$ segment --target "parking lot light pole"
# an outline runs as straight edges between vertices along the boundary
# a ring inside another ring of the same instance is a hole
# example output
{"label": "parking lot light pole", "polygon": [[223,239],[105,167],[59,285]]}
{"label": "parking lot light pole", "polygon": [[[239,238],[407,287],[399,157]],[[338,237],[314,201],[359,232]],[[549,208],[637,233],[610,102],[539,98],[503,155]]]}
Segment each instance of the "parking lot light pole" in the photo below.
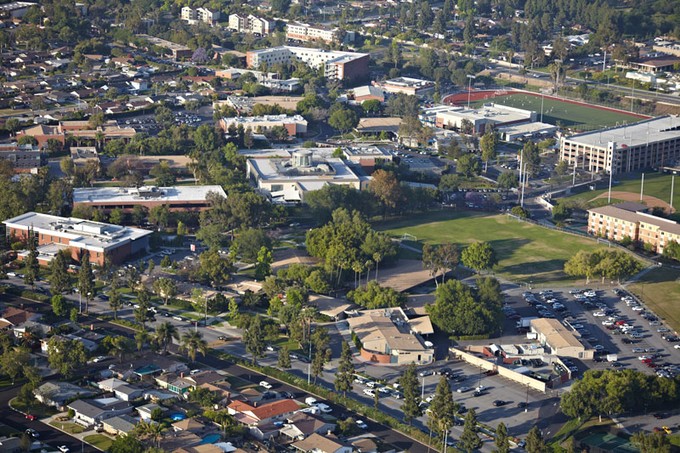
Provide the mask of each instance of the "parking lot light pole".
{"label": "parking lot light pole", "polygon": [[468,100],[467,107],[468,111],[470,109],[471,95],[471,84],[472,80],[476,79],[476,76],[467,74],[467,77],[469,81],[468,92]]}

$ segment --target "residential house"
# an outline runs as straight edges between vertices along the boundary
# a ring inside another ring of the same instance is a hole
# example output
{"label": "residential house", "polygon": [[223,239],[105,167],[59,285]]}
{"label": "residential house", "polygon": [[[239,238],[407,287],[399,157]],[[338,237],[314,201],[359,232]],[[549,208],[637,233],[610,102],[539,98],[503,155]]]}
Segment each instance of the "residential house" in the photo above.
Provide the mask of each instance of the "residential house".
{"label": "residential house", "polygon": [[286,423],[280,431],[281,434],[293,440],[301,440],[315,433],[325,433],[334,431],[336,426],[335,424],[329,422],[317,415],[304,412],[297,412],[288,418]]}
{"label": "residential house", "polygon": [[182,375],[178,376],[174,373],[165,373],[156,377],[155,380],[158,386],[171,392],[184,397],[194,387],[194,383]]}
{"label": "residential house", "polygon": [[186,418],[186,419],[178,421],[172,424],[173,430],[177,432],[178,431],[186,431],[194,433],[199,433],[205,431],[207,427],[206,425],[193,418]]}
{"label": "residential house", "polygon": [[267,438],[277,435],[279,427],[275,426],[274,422],[286,420],[290,416],[299,409],[298,403],[291,399],[284,399],[269,403],[253,406],[248,403],[237,401],[232,402],[227,408],[229,413],[234,416],[235,420],[239,423],[249,428],[250,434],[261,440]]}
{"label": "residential house", "polygon": [[138,420],[128,415],[119,415],[103,420],[102,423],[104,431],[109,434],[114,436],[122,434],[128,434],[134,430]]}
{"label": "residential house", "polygon": [[101,399],[87,400],[79,399],[67,405],[67,408],[71,409],[75,412],[74,421],[85,426],[91,426],[106,419],[120,415],[131,413],[134,407],[128,403],[115,398],[103,398]]}
{"label": "residential house", "polygon": [[22,309],[14,307],[9,307],[5,309],[0,317],[0,329],[9,327],[13,328],[21,326],[29,321],[36,321],[40,319],[42,315]]}
{"label": "residential house", "polygon": [[152,419],[152,414],[155,409],[161,409],[162,411],[166,410],[161,406],[154,403],[150,403],[142,406],[137,407],[136,410],[140,418],[145,421],[148,421]]}
{"label": "residential house", "polygon": [[296,449],[304,453],[352,453],[353,448],[344,444],[334,435],[329,435],[325,436],[314,433],[305,439],[297,442],[291,445]]}
{"label": "residential house", "polygon": [[51,381],[43,384],[33,391],[36,398],[41,403],[51,407],[55,407],[61,410],[67,402],[83,397],[95,396],[95,392],[67,382]]}
{"label": "residential house", "polygon": [[114,378],[110,378],[104,380],[97,383],[97,387],[102,390],[106,392],[114,392],[117,388],[128,385],[126,381]]}
{"label": "residential house", "polygon": [[120,386],[114,390],[114,393],[117,398],[123,401],[131,401],[142,397],[143,393],[142,389],[132,385],[124,385]]}

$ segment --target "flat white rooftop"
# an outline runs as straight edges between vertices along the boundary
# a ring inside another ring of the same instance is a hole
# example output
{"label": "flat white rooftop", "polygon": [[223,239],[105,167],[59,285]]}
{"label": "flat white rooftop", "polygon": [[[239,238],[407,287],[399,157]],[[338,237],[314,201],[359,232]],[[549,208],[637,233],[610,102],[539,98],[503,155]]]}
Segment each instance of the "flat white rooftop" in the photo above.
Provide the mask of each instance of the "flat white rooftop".
{"label": "flat white rooftop", "polygon": [[288,165],[291,160],[285,159],[249,159],[248,161],[252,168],[258,174],[258,178],[263,181],[294,181],[308,185],[314,181],[323,181],[327,182],[340,181],[344,182],[359,181],[358,177],[347,165],[341,158],[327,158],[319,159],[315,157],[313,167],[305,168],[296,168]]}
{"label": "flat white rooftop", "polygon": [[137,188],[102,187],[92,188],[75,188],[73,192],[73,203],[138,202],[150,201],[169,202],[204,202],[209,192],[214,192],[226,199],[226,194],[222,187],[218,185],[198,185],[192,186],[154,187],[148,186]]}
{"label": "flat white rooftop", "polygon": [[68,218],[33,212],[29,212],[2,222],[8,227],[23,230],[32,229],[35,233],[55,236],[69,239],[69,246],[101,252],[118,247],[126,243],[140,239],[152,234],[151,231],[135,228],[115,225],[75,218]]}
{"label": "flat white rooftop", "polygon": [[608,142],[615,142],[618,148],[630,147],[665,141],[680,138],[680,117],[676,115],[667,115],[630,124],[573,135],[566,138],[566,141],[597,147],[607,148]]}
{"label": "flat white rooftop", "polygon": [[422,114],[428,116],[432,115],[444,117],[449,116],[466,118],[473,121],[482,120],[486,120],[504,123],[514,122],[531,119],[533,112],[526,110],[516,108],[497,104],[485,104],[481,107],[468,109],[466,107],[448,106],[437,106],[430,109],[426,109]]}

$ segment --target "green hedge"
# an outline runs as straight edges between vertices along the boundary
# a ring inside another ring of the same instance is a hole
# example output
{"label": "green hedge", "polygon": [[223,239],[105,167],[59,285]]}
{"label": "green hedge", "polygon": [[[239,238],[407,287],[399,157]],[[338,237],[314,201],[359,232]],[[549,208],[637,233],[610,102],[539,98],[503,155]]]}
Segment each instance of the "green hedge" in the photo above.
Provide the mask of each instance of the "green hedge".
{"label": "green hedge", "polygon": [[490,334],[482,334],[478,335],[456,336],[449,337],[452,339],[458,341],[464,341],[481,340],[485,340],[490,338]]}
{"label": "green hedge", "polygon": [[21,288],[13,287],[8,287],[7,290],[8,293],[28,299],[37,301],[42,302],[46,302],[50,300],[50,297],[44,294],[29,290],[22,290]]}
{"label": "green hedge", "polygon": [[[315,384],[308,384],[306,380],[292,375],[284,371],[271,367],[266,367],[255,365],[251,362],[224,352],[221,352],[216,354],[222,358],[276,379],[302,389],[307,392],[348,408],[348,409],[398,431],[427,445],[430,439],[429,436],[417,428],[406,424],[388,415],[376,408],[367,406],[349,397],[345,397],[338,393]],[[437,447],[432,447],[435,452]]]}

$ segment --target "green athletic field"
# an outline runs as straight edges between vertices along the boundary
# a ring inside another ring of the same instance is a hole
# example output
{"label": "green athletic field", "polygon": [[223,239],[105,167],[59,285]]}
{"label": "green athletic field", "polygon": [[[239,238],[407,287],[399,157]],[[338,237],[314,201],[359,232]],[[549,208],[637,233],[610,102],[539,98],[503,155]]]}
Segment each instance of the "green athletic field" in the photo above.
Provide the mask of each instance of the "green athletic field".
{"label": "green athletic field", "polygon": [[441,211],[411,219],[387,222],[376,227],[396,238],[402,238],[406,234],[414,236],[416,241],[406,243],[421,248],[423,243],[436,243],[451,242],[458,244],[461,248],[475,241],[488,241],[496,252],[499,263],[492,271],[517,282],[536,283],[549,282],[568,278],[563,272],[563,263],[579,250],[586,249],[591,250],[597,246],[594,240],[563,233],[516,220],[504,215],[492,215],[470,212]]}
{"label": "green athletic field", "polygon": [[[644,191],[644,195],[655,197],[667,203],[670,203],[671,185],[672,176],[668,174],[658,173],[645,173]],[[641,174],[637,173],[622,178],[617,176],[618,181],[612,185],[612,191],[630,192],[639,195],[641,188]],[[563,199],[567,200],[578,200],[589,201],[601,194],[607,193],[607,189],[601,189],[599,190],[583,192]],[[680,176],[676,176],[673,198],[673,206],[676,210],[676,217],[680,218],[677,213],[680,209]],[[598,199],[598,205],[603,205]]]}
{"label": "green athletic field", "polygon": [[[639,121],[638,117],[623,112],[611,111],[585,105],[566,102],[545,97],[543,107],[543,122],[573,128],[579,130],[591,130],[623,123],[629,123]],[[485,102],[489,102],[537,112],[539,122],[541,117],[541,95],[515,94],[510,94],[476,102],[475,106],[480,106]]]}

